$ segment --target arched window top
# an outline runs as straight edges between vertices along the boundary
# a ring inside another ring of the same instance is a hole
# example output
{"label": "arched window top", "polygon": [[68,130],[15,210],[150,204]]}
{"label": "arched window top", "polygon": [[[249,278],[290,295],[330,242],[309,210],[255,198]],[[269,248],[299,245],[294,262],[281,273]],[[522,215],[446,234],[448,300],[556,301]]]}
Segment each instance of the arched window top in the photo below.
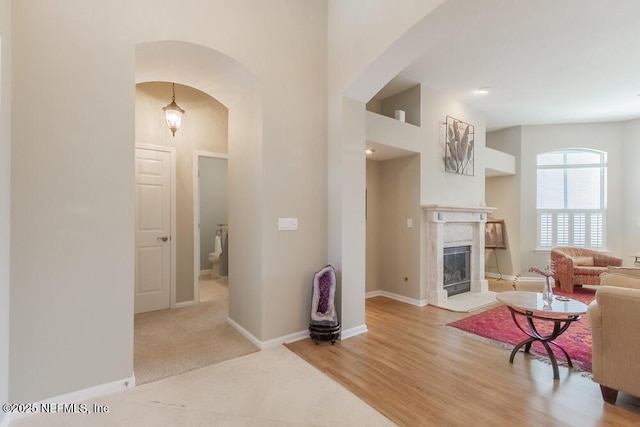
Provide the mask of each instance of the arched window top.
{"label": "arched window top", "polygon": [[570,148],[542,153],[537,155],[537,163],[538,167],[569,166],[587,166],[602,165],[606,164],[607,158],[607,153],[599,150],[575,148]]}

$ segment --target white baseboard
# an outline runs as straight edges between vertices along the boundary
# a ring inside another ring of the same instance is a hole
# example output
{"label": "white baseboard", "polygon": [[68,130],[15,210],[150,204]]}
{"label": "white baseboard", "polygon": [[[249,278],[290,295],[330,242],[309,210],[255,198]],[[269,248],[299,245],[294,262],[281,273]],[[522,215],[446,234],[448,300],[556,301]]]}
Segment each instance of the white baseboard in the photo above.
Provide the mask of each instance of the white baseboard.
{"label": "white baseboard", "polygon": [[[500,279],[513,282],[516,278],[516,276],[506,275],[502,275],[494,273],[485,272],[485,277],[489,278]],[[542,276],[522,276],[518,279],[527,282],[537,282],[544,283],[546,279]]]}
{"label": "white baseboard", "polygon": [[366,292],[365,297],[366,299],[383,295],[383,291],[379,290],[375,290],[377,291]]}
{"label": "white baseboard", "polygon": [[[134,388],[135,386],[135,376],[95,386],[50,398],[34,403],[38,408],[42,405],[57,404],[71,404],[84,402],[96,398]],[[14,413],[6,415],[11,415],[11,420],[16,420],[30,416],[32,413]],[[7,420],[6,426],[9,426],[9,420],[6,418],[0,426],[5,427],[4,421]]]}
{"label": "white baseboard", "polygon": [[[501,275],[497,273],[495,273],[485,272],[485,278],[489,278],[500,279],[508,281],[512,281],[515,280],[515,276],[507,275]],[[532,277],[531,278],[527,277],[527,281],[529,281],[529,279],[533,280],[537,280],[536,278]]]}
{"label": "white baseboard", "polygon": [[426,306],[429,302],[426,300],[420,300],[389,292],[380,290],[374,291],[366,293],[366,298],[381,296],[399,301],[420,307]]}
{"label": "white baseboard", "polygon": [[192,299],[192,301],[188,301],[177,303],[174,306],[174,308],[180,308],[195,305],[195,303]]}
{"label": "white baseboard", "polygon": [[366,324],[364,324],[359,326],[345,330],[342,330],[341,333],[340,339],[343,340],[347,339],[360,334],[364,333],[368,331]]}
{"label": "white baseboard", "polygon": [[231,319],[227,317],[227,322],[235,329],[241,334],[255,345],[261,350],[263,350],[287,343],[297,341],[309,337],[309,333],[308,330],[302,331],[287,335],[276,338],[268,341],[261,341],[259,340],[245,329]]}
{"label": "white baseboard", "polygon": [[227,322],[242,335],[255,345],[261,350],[263,349],[262,345],[264,344],[245,329],[237,323],[230,318],[228,316],[227,321]]}
{"label": "white baseboard", "polygon": [[212,269],[207,269],[209,270],[202,270],[199,272],[199,276],[201,279],[205,277],[208,279],[211,275]]}
{"label": "white baseboard", "polygon": [[309,330],[305,330],[298,332],[284,336],[273,339],[263,343],[264,348],[269,348],[273,347],[287,343],[298,341],[309,337]]}
{"label": "white baseboard", "polygon": [[[227,318],[227,322],[235,329],[260,349],[263,350],[287,343],[298,341],[309,337],[309,331],[307,330],[297,332],[287,335],[278,337],[268,341],[260,341],[254,336],[230,318]],[[341,339],[345,339],[367,332],[367,328],[366,323],[357,327],[341,331]]]}

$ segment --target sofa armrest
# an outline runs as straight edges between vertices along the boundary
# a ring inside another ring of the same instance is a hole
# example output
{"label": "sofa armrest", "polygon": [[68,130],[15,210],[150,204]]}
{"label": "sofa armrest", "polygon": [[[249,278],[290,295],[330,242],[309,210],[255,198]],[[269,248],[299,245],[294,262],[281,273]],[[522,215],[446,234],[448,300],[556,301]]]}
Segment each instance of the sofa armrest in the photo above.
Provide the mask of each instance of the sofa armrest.
{"label": "sofa armrest", "polygon": [[596,252],[593,256],[594,258],[594,265],[602,267],[613,266],[622,266],[622,259],[611,256],[601,253]]}
{"label": "sofa armrest", "polygon": [[634,267],[625,267],[613,266],[609,266],[607,270],[608,273],[613,273],[640,278],[640,268]]}
{"label": "sofa armrest", "polygon": [[598,289],[595,300],[588,307],[587,315],[592,333],[592,364],[593,380],[602,385],[640,397],[640,384],[637,380],[640,376],[640,364],[638,360],[640,353],[640,336],[637,332],[636,326],[640,324],[640,290],[607,286],[603,286]]}
{"label": "sofa armrest", "polygon": [[616,287],[636,289],[640,289],[640,276],[636,277],[623,274],[605,272],[600,275],[600,286],[611,286]]}
{"label": "sofa armrest", "polygon": [[562,252],[555,249],[551,251],[551,260],[554,272],[554,278],[556,282],[556,286],[560,286],[564,290],[570,292],[573,288],[573,259]]}

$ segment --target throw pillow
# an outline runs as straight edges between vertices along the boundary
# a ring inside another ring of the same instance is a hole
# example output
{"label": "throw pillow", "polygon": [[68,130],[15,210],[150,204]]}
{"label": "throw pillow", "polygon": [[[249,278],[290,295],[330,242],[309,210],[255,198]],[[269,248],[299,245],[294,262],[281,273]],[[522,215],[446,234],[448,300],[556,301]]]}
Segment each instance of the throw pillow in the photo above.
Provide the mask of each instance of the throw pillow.
{"label": "throw pillow", "polygon": [[594,259],[593,257],[585,256],[577,256],[572,258],[574,266],[594,266]]}

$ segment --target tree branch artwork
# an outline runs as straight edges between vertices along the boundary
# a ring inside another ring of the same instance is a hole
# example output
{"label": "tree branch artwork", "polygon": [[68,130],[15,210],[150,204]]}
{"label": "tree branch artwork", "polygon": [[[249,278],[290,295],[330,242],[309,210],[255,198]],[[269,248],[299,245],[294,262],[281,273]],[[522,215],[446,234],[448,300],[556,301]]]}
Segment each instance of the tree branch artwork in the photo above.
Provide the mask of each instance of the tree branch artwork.
{"label": "tree branch artwork", "polygon": [[451,117],[447,116],[446,121],[446,135],[445,158],[445,171],[460,174],[474,176],[474,127],[471,125]]}

